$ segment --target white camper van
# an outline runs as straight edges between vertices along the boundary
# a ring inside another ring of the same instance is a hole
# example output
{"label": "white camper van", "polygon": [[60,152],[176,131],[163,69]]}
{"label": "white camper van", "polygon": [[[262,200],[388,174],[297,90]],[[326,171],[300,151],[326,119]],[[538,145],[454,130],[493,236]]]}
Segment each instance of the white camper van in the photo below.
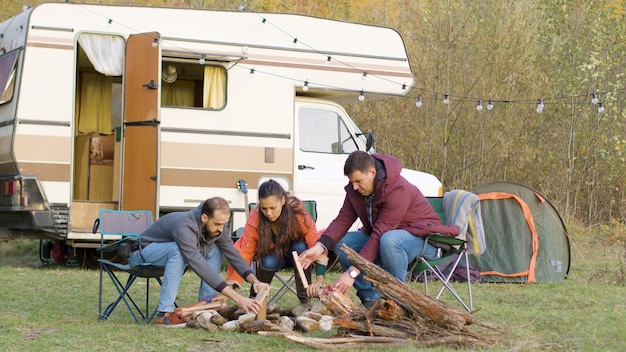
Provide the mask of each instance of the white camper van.
{"label": "white camper van", "polygon": [[[267,178],[277,178],[299,198],[317,200],[319,228],[327,226],[341,208],[347,178],[342,173],[344,160],[353,150],[370,150],[371,134],[362,132],[340,105],[406,94],[414,81],[401,35],[392,29],[291,14],[59,3],[48,3],[31,8],[0,24],[0,223],[0,238],[47,238],[62,241],[72,248],[92,248],[99,245],[99,236],[91,231],[100,209],[148,209],[157,217],[168,212],[191,209],[210,196],[221,196],[228,200],[233,211],[232,230],[244,225],[247,201],[255,202],[257,185]],[[402,172],[427,195],[441,195],[441,183],[433,175],[406,169]]]}

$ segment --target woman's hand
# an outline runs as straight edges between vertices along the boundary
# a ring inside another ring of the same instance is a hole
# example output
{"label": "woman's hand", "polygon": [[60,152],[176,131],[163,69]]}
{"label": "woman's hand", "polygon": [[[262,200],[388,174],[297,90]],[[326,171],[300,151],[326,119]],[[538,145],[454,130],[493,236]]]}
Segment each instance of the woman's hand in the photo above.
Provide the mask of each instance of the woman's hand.
{"label": "woman's hand", "polygon": [[318,297],[323,290],[324,284],[324,275],[318,275],[316,278],[315,282],[313,283],[306,289],[308,298],[309,297]]}

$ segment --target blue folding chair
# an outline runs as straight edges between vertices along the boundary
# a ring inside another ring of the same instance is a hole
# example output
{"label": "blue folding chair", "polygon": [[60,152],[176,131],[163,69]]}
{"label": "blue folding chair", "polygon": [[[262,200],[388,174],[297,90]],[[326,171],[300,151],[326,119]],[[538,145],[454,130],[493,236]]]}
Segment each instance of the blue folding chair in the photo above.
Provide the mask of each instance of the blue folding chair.
{"label": "blue folding chair", "polygon": [[[155,266],[148,262],[141,263],[131,268],[126,262],[132,250],[141,250],[140,233],[152,224],[152,213],[147,210],[140,210],[126,211],[102,209],[99,213],[99,217],[94,225],[94,234],[100,227],[101,241],[99,250],[100,254],[98,261],[100,265],[99,312],[99,321],[107,320],[119,303],[123,301],[136,322],[148,324],[158,312],[156,307],[150,312],[150,279],[155,279],[161,286],[164,267]],[[118,293],[117,297],[103,310],[103,271],[107,273]],[[143,300],[145,300],[145,307],[141,308],[137,305],[138,298],[131,297],[131,289],[138,278],[145,278],[146,282]],[[127,273],[128,277],[125,283],[118,277],[121,272]],[[113,242],[105,245],[105,237],[117,239]],[[104,258],[105,254],[114,257],[116,261]],[[125,262],[117,261],[121,259]]]}

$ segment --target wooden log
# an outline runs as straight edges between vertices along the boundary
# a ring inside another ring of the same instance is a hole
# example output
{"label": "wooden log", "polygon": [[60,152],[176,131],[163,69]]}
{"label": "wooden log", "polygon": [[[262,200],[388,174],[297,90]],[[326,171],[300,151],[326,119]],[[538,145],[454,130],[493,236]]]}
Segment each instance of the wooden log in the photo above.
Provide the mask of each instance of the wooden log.
{"label": "wooden log", "polygon": [[355,305],[348,296],[329,287],[319,296],[321,302],[332,311],[337,314],[342,315],[346,315],[356,311],[362,310],[359,306]]}
{"label": "wooden log", "polygon": [[204,301],[200,301],[191,305],[183,306],[179,307],[175,309],[175,313],[181,316],[185,321],[190,321],[191,317],[194,312],[210,310],[216,310],[224,307],[224,305],[220,302],[207,303]]}
{"label": "wooden log", "polygon": [[407,332],[399,329],[387,327],[382,325],[372,324],[365,321],[357,321],[352,319],[346,318],[335,318],[333,321],[337,326],[351,330],[355,331],[359,331],[363,333],[368,334],[371,336],[383,336],[397,338],[407,338],[411,337]]}
{"label": "wooden log", "polygon": [[454,331],[460,331],[464,329],[464,326],[474,323],[485,327],[498,329],[497,326],[475,318],[468,314],[449,306],[442,302],[420,292],[407,285],[373,263],[363,258],[355,251],[344,244],[341,249],[352,263],[365,273],[365,279],[373,283],[384,298],[393,300],[415,318],[424,318],[430,320],[439,325]]}
{"label": "wooden log", "polygon": [[261,289],[257,294],[255,300],[261,304],[260,308],[258,314],[257,312],[256,320],[264,320],[266,319],[267,311],[267,303],[268,299],[269,291],[265,289]]}
{"label": "wooden log", "polygon": [[383,303],[382,307],[378,310],[377,315],[383,319],[388,320],[396,321],[401,319],[405,317],[406,313],[403,308],[396,303],[392,300],[387,300]]}
{"label": "wooden log", "polygon": [[299,274],[300,279],[305,289],[309,287],[309,285],[303,269],[301,263],[300,263],[297,251],[292,251],[292,253],[294,265]]}

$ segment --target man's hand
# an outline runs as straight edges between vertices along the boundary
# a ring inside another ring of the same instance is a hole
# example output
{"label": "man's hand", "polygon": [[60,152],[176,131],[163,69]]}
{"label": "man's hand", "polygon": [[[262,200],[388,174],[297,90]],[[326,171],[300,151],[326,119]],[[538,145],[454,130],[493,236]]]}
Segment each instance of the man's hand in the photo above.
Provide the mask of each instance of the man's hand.
{"label": "man's hand", "polygon": [[270,287],[269,284],[261,282],[261,281],[258,280],[252,283],[252,287],[255,293],[260,293],[258,292],[262,289],[265,289],[267,293],[268,292],[269,292]]}
{"label": "man's hand", "polygon": [[239,299],[235,299],[235,301],[239,307],[245,311],[246,313],[251,312],[258,314],[261,308],[261,303],[256,301],[256,299],[252,298],[245,297],[241,295],[237,294]]}
{"label": "man's hand", "polygon": [[324,285],[324,276],[322,275],[318,275],[315,282],[313,283],[306,289],[308,298],[309,297],[318,297],[323,289]]}
{"label": "man's hand", "polygon": [[237,305],[247,313],[251,311],[258,315],[259,310],[262,304],[258,302],[253,298],[245,297],[236,292],[231,286],[227,286],[220,292],[225,296],[235,301]]}
{"label": "man's hand", "polygon": [[349,271],[345,271],[337,280],[334,284],[333,288],[338,291],[345,294],[349,289],[353,286],[355,279],[351,278],[349,274]]}
{"label": "man's hand", "polygon": [[308,249],[301,253],[298,257],[303,269],[305,270],[314,262],[325,252],[325,248],[318,242],[312,247]]}

